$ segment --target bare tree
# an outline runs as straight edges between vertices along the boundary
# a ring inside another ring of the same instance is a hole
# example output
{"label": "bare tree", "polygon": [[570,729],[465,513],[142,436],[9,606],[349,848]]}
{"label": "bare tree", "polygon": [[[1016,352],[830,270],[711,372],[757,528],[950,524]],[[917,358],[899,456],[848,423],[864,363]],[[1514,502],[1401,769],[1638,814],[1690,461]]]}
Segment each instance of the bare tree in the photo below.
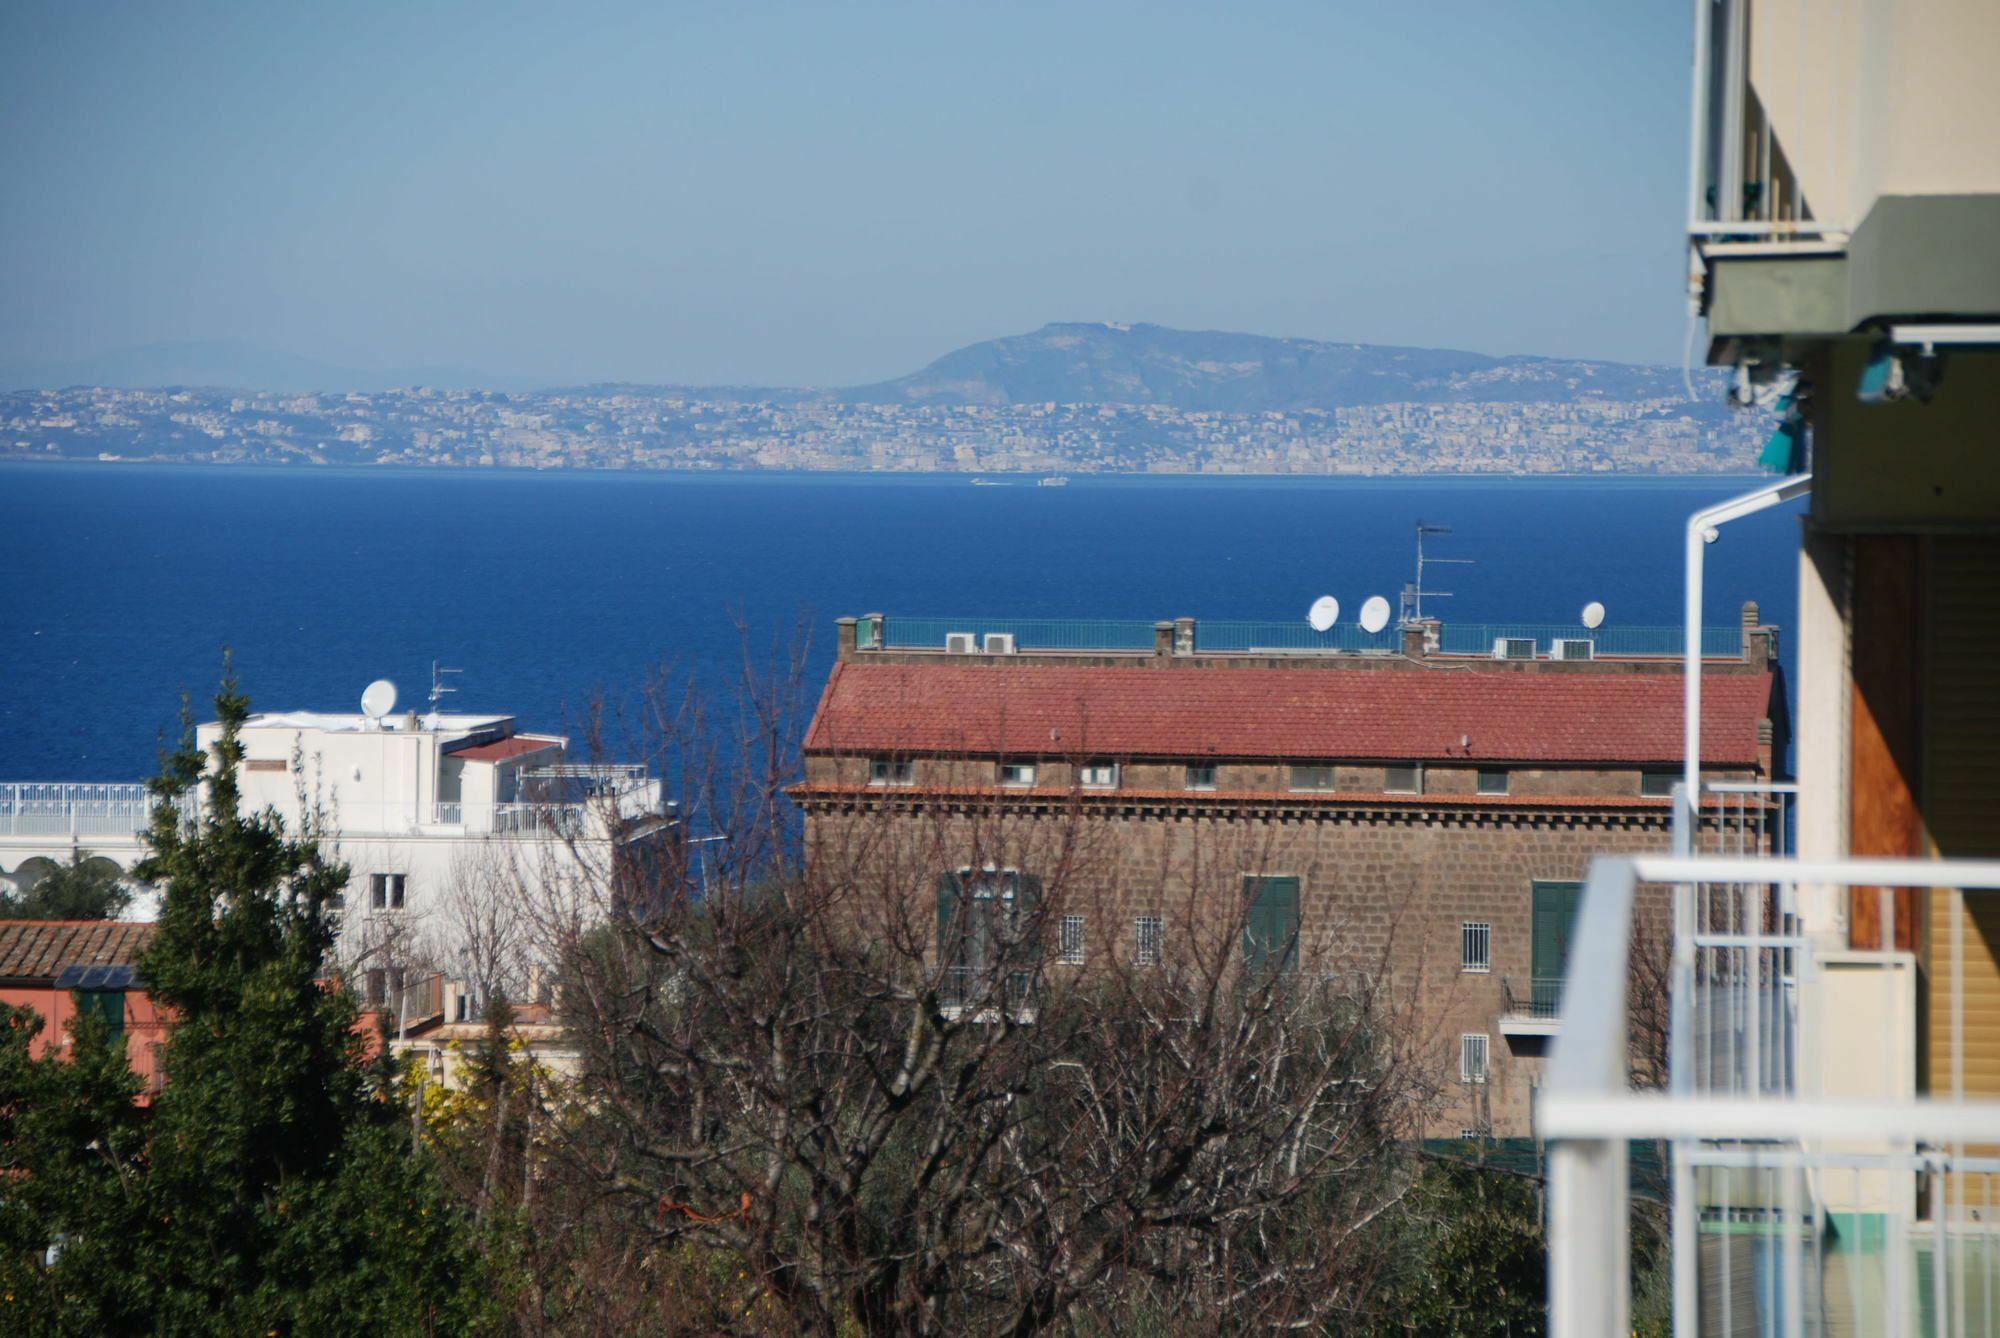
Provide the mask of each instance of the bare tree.
{"label": "bare tree", "polygon": [[[737,1318],[759,1328],[900,1333],[1048,1331],[1094,1314],[1104,1326],[1240,1327],[1334,1325],[1361,1312],[1380,1262],[1371,1228],[1408,1186],[1398,1152],[1433,1092],[1436,1050],[1413,1024],[1419,980],[1391,978],[1387,945],[1348,939],[1339,924],[1275,945],[1256,969],[1245,965],[1247,850],[1269,836],[1255,824],[1199,823],[1137,871],[1077,800],[909,791],[894,810],[858,808],[801,843],[791,802],[783,691],[757,700],[738,732],[754,762],[731,771],[708,764],[686,790],[720,842],[699,873],[688,844],[630,843],[536,915],[537,930],[565,957],[563,1014],[584,1054],[583,1101],[559,1125],[567,1172],[661,1261],[718,1254],[743,1277]],[[1119,924],[1142,903],[1158,931],[1063,962],[1065,916]],[[713,732],[687,700],[653,706],[652,720]]]}

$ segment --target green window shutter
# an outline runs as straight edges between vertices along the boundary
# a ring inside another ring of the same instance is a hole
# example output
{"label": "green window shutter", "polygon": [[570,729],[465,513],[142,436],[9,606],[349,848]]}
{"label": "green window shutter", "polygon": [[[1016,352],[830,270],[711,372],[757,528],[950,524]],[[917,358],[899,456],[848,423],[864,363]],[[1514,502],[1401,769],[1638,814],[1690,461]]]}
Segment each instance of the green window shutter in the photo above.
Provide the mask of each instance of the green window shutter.
{"label": "green window shutter", "polygon": [[937,891],[938,950],[940,962],[949,962],[957,958],[963,935],[963,927],[958,921],[958,908],[962,898],[961,883],[956,873],[947,871],[938,876]]}
{"label": "green window shutter", "polygon": [[1246,910],[1244,932],[1245,969],[1255,976],[1271,969],[1286,974],[1296,969],[1300,880],[1296,877],[1271,877],[1245,876]]}
{"label": "green window shutter", "polygon": [[1021,937],[1026,961],[1038,968],[1041,962],[1042,944],[1041,927],[1037,919],[1042,895],[1042,879],[1032,875],[1021,875],[1016,892],[1016,931]]}
{"label": "green window shutter", "polygon": [[123,991],[90,990],[75,992],[79,1015],[92,1015],[102,1020],[113,1041],[119,1040],[123,1036],[125,1017],[125,996]]}
{"label": "green window shutter", "polygon": [[1559,980],[1565,975],[1569,942],[1573,929],[1582,889],[1582,883],[1536,880],[1533,885],[1531,961],[1533,977],[1539,980]]}

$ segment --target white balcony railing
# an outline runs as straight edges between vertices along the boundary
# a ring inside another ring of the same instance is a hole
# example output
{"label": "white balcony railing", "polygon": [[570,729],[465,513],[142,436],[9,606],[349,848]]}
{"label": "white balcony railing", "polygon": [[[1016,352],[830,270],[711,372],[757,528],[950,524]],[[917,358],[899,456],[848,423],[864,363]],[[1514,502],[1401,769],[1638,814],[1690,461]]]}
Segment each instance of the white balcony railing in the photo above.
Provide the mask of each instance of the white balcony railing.
{"label": "white balcony railing", "polygon": [[144,783],[0,783],[0,836],[68,838],[89,837],[135,839],[150,826],[154,800]]}
{"label": "white balcony railing", "polygon": [[[1916,959],[1910,952],[1823,947],[1801,930],[1801,893],[1836,898],[1855,886],[1880,888],[1882,925],[1894,925],[1892,888],[1945,889],[1948,927],[1931,946],[1930,970],[1950,970],[1949,1073],[1965,1074],[1963,901],[2000,891],[2000,863],[1870,859],[1820,863],[1771,858],[1665,856],[1594,861],[1573,940],[1561,1035],[1537,1112],[1542,1134],[1553,1142],[1550,1220],[1552,1332],[1562,1338],[1629,1333],[1627,1142],[1654,1139],[1671,1144],[1675,1335],[2000,1335],[2000,1101],[1965,1099],[1960,1075],[1949,1096],[1917,1095]],[[1668,1090],[1633,1090],[1628,951],[1640,885],[1666,885],[1674,902]]]}

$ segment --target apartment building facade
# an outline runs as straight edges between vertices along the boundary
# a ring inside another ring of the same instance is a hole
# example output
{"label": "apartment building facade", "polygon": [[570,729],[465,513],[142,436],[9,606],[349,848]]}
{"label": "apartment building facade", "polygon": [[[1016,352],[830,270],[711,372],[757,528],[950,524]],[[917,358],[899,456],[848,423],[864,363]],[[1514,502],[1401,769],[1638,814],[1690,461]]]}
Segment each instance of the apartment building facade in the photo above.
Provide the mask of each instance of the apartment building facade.
{"label": "apartment building facade", "polygon": [[[1018,639],[909,645],[880,617],[841,620],[839,656],[805,740],[805,781],[793,793],[805,811],[809,856],[871,840],[916,856],[898,871],[911,899],[938,898],[941,927],[975,886],[999,876],[1046,904],[1045,974],[1159,965],[1190,941],[1240,935],[1246,968],[1389,973],[1417,1004],[1410,1016],[1444,1091],[1430,1133],[1523,1136],[1533,1132],[1533,1093],[1557,1033],[1570,929],[1587,860],[1599,850],[1661,851],[1668,847],[1683,692],[1671,658],[1592,655],[1591,632],[1571,630],[1568,657],[1489,643],[1484,655],[1444,653],[1453,638],[1435,621],[1390,633],[1385,651],[1200,652],[1200,628],[1163,622],[1151,647],[1037,650]],[[1787,723],[1774,637],[1749,607],[1731,653],[1705,659],[1705,772],[1719,780],[1766,780],[1783,770]],[[1766,813],[1720,815],[1754,843],[1774,839]],[[944,973],[979,969],[954,940]]]}

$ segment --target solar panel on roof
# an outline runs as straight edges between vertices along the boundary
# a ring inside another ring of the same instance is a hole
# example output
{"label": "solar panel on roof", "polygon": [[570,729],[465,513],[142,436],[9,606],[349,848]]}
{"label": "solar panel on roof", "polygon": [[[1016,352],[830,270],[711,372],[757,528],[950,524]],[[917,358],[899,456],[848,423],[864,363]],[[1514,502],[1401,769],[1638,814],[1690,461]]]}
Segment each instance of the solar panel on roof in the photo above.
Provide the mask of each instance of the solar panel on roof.
{"label": "solar panel on roof", "polygon": [[106,965],[98,964],[74,964],[63,968],[58,974],[54,983],[57,989],[86,990],[119,990],[132,988],[136,982],[135,968],[129,964]]}

